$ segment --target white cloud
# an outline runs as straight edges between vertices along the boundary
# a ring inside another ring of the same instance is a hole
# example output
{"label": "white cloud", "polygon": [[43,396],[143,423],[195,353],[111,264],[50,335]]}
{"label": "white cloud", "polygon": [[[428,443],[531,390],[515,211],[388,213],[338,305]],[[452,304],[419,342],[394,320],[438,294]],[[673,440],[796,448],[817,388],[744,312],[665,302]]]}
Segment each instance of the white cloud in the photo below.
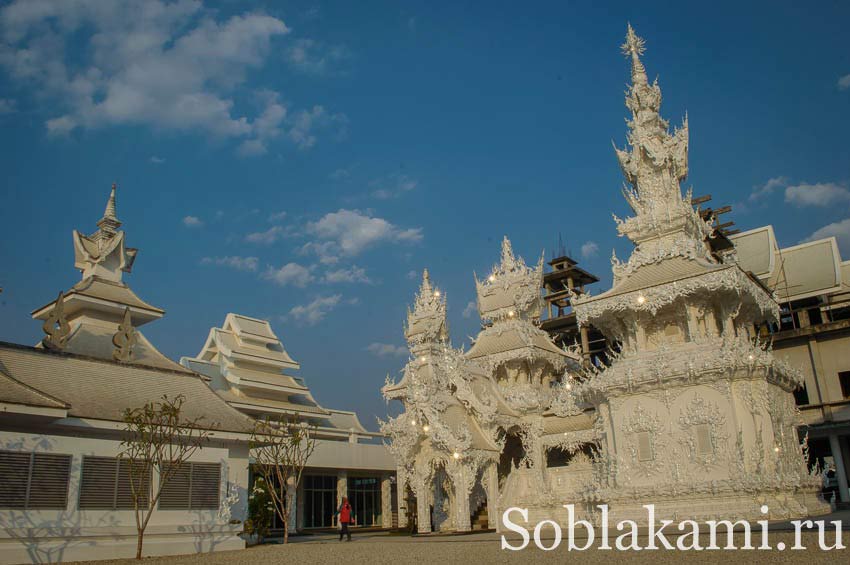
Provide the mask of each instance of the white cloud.
{"label": "white cloud", "polygon": [[269,280],[280,286],[294,285],[301,288],[305,287],[315,279],[310,269],[294,262],[290,262],[277,269],[268,265],[266,271],[262,275],[264,279]]}
{"label": "white cloud", "polygon": [[407,274],[406,275],[407,279],[411,280],[415,280],[419,277],[419,273],[415,270],[409,270]]}
{"label": "white cloud", "polygon": [[278,222],[282,220],[286,217],[287,213],[286,211],[278,211],[280,212],[273,213],[269,215],[268,221],[274,223],[274,222]]}
{"label": "white cloud", "polygon": [[824,207],[839,204],[850,203],[850,191],[847,187],[832,183],[824,183],[808,184],[805,183],[793,186],[790,186],[785,189],[785,202],[801,206],[819,206]]}
{"label": "white cloud", "polygon": [[[381,242],[404,243],[414,243],[419,242],[423,239],[422,228],[400,228],[384,219],[371,216],[358,210],[341,209],[336,212],[328,213],[316,222],[309,223],[306,227],[307,232],[317,237],[320,241],[321,252],[328,256],[355,256],[365,249]],[[306,251],[310,250],[317,251],[316,245],[302,247]]]}
{"label": "white cloud", "polygon": [[405,175],[393,174],[386,178],[373,181],[370,184],[374,189],[371,194],[375,198],[385,200],[395,198],[413,190],[418,186],[418,182]]}
{"label": "white cloud", "polygon": [[156,156],[151,156],[149,160],[151,163],[156,165],[163,164],[167,161],[165,160],[167,159]]}
{"label": "white cloud", "polygon": [[838,88],[843,91],[850,89],[850,74],[848,74],[843,76],[838,79],[837,84]]}
{"label": "white cloud", "polygon": [[[50,2],[43,0],[16,0],[0,9],[0,65],[13,80],[36,91],[51,115],[45,123],[49,136],[66,135],[79,128],[91,129],[124,125],[141,125],[164,131],[194,132],[208,137],[240,141],[239,154],[256,155],[266,153],[269,141],[284,134],[301,148],[315,144],[315,128],[347,122],[343,114],[332,114],[321,109],[322,120],[315,111],[290,112],[275,91],[260,90],[256,93],[257,111],[248,114],[235,100],[243,98],[248,74],[267,65],[274,41],[290,32],[283,20],[255,11],[222,18],[217,10],[205,8],[200,1],[123,0]],[[75,49],[66,49],[72,42]]]}
{"label": "white cloud", "polygon": [[408,349],[405,347],[385,343],[373,342],[365,348],[369,352],[378,357],[402,357],[408,355]]}
{"label": "white cloud", "polygon": [[338,283],[362,283],[369,284],[373,281],[366,275],[365,269],[355,266],[331,271],[328,271],[323,278],[323,282],[331,284]]}
{"label": "white cloud", "polygon": [[754,186],[749,196],[749,201],[754,202],[771,195],[778,188],[787,186],[789,179],[784,176],[780,176],[769,179],[764,185]]}
{"label": "white cloud", "polygon": [[14,113],[16,110],[17,105],[15,100],[11,99],[0,98],[0,115]]}
{"label": "white cloud", "polygon": [[599,248],[597,243],[593,241],[587,241],[581,246],[580,251],[581,255],[583,259],[588,259],[597,255]]}
{"label": "white cloud", "polygon": [[316,143],[315,129],[319,128],[326,129],[334,129],[336,139],[342,139],[347,135],[348,119],[345,114],[329,114],[323,106],[317,105],[309,110],[301,110],[292,116],[290,129],[287,133],[288,138],[301,149],[308,149]]}
{"label": "white cloud", "polygon": [[477,305],[475,301],[469,301],[466,305],[462,313],[462,316],[467,319],[472,317],[473,315],[478,313]]}
{"label": "white cloud", "polygon": [[285,229],[277,224],[264,231],[250,233],[245,236],[245,240],[251,243],[256,243],[266,245],[270,245],[285,236]]}
{"label": "white cloud", "polygon": [[332,265],[339,262],[339,257],[336,243],[331,240],[326,242],[308,242],[304,244],[295,251],[300,255],[304,255],[315,254],[319,259],[320,263],[328,265]]}
{"label": "white cloud", "polygon": [[285,58],[292,67],[303,72],[311,74],[324,74],[330,71],[333,65],[349,57],[348,50],[340,46],[328,46],[313,39],[301,38],[295,40],[285,52]]}
{"label": "white cloud", "polygon": [[327,314],[338,306],[342,298],[341,293],[323,297],[318,297],[306,305],[298,305],[292,308],[289,313],[290,317],[298,321],[311,325],[315,325],[327,316]]}
{"label": "white cloud", "polygon": [[203,227],[204,223],[200,218],[190,215],[186,215],[182,220],[183,224],[187,227],[194,228]]}
{"label": "white cloud", "polygon": [[812,241],[834,236],[838,242],[841,253],[844,257],[850,256],[850,217],[843,220],[829,224],[817,230],[802,242]]}
{"label": "white cloud", "polygon": [[223,257],[205,257],[201,260],[201,264],[206,265],[210,265],[223,266],[242,271],[248,271],[253,272],[257,271],[258,265],[258,257],[225,256]]}

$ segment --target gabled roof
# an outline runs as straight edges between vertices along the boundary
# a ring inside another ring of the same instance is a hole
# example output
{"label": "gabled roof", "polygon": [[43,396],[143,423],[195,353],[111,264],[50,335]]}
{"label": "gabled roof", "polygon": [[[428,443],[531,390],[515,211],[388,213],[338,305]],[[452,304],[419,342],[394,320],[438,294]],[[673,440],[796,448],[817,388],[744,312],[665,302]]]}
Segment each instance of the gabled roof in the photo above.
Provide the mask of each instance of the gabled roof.
{"label": "gabled roof", "polygon": [[728,238],[734,243],[736,249],[738,262],[742,269],[750,272],[759,277],[766,276],[772,273],[775,267],[775,252],[779,250],[773,228],[770,224],[759,228],[732,235]]}
{"label": "gabled roof", "polygon": [[808,242],[785,248],[778,248],[772,226],[768,225],[729,237],[736,246],[738,263],[742,269],[749,271],[761,279],[768,288],[776,293],[780,301],[792,301],[840,291],[844,278],[840,253],[834,237]]}
{"label": "gabled roof", "polygon": [[[182,394],[186,399],[182,412],[187,419],[203,418],[203,423],[211,424],[216,423],[219,430],[243,433],[249,433],[252,428],[250,419],[229,406],[212,391],[201,376],[187,371],[170,370],[126,364],[67,353],[59,353],[36,348],[0,342],[0,371],[29,388],[68,404],[68,416],[80,418],[122,422],[124,409],[141,407],[147,403],[159,401],[164,394],[172,398]],[[1,387],[0,400],[15,398],[8,387]]]}

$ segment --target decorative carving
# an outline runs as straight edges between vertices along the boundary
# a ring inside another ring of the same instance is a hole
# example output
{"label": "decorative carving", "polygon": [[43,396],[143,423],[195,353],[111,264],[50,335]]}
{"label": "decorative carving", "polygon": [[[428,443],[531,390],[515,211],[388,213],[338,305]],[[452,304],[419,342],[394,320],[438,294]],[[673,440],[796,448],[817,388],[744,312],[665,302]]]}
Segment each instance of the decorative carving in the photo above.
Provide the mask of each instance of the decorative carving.
{"label": "decorative carving", "polygon": [[113,335],[112,342],[115,347],[113,351],[113,358],[117,361],[128,363],[133,360],[133,348],[137,341],[136,331],[132,323],[131,315],[129,307],[125,309],[122,323],[118,325],[118,331]]}
{"label": "decorative carving", "polygon": [[46,335],[42,340],[41,343],[44,348],[55,351],[60,351],[64,349],[70,332],[70,326],[64,315],[64,292],[60,292],[53,308],[43,324],[42,329]]}

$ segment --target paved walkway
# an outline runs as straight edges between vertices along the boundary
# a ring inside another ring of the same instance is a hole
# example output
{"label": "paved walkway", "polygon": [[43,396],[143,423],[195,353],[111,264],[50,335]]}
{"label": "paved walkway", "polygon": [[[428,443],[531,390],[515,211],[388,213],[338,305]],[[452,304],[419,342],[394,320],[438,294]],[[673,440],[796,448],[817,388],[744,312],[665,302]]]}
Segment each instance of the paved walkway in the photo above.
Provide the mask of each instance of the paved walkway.
{"label": "paved walkway", "polygon": [[[808,550],[762,551],[755,550],[686,552],[672,551],[605,551],[594,549],[582,552],[567,551],[565,539],[557,550],[547,552],[537,549],[532,542],[526,550],[516,552],[500,549],[501,535],[494,533],[479,533],[467,535],[414,537],[378,532],[355,534],[352,542],[339,542],[333,534],[291,537],[288,545],[268,544],[239,551],[145,559],[145,565],[212,565],[341,564],[400,565],[411,563],[426,565],[529,563],[585,564],[616,561],[639,564],[691,563],[779,563],[833,564],[850,562],[850,550],[824,551],[817,549],[817,533],[804,533],[802,540]],[[770,534],[770,544],[775,547],[780,541],[790,548],[794,542],[793,532],[777,531]],[[133,560],[100,562],[104,565],[133,565]],[[844,531],[845,544],[850,545],[850,532]],[[736,545],[743,545],[742,537],[736,536]],[[543,541],[548,545],[553,540],[551,534]],[[832,542],[834,534],[827,537],[827,542]],[[754,535],[754,545],[758,544]],[[646,545],[645,539],[639,543]]]}

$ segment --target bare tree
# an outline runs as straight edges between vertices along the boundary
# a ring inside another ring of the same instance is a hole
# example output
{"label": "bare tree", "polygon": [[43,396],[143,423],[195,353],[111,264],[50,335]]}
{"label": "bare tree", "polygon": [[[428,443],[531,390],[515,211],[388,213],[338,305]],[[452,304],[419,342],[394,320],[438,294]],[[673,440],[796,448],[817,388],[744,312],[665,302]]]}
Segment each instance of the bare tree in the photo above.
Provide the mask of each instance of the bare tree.
{"label": "bare tree", "polygon": [[203,416],[190,420],[183,417],[181,411],[186,399],[182,394],[172,398],[164,395],[160,401],[147,403],[143,407],[125,410],[124,419],[126,434],[119,457],[127,462],[132,500],[134,505],[137,534],[136,560],[142,558],[143,539],[146,528],[156,508],[164,488],[180,469],[209,438],[209,431],[216,428],[216,424],[200,426]]}
{"label": "bare tree", "polygon": [[300,481],[303,470],[315,447],[314,428],[290,419],[268,419],[256,421],[252,435],[251,446],[255,461],[255,468],[258,474],[264,478],[276,513],[283,525],[284,533],[284,543],[288,543],[289,519],[289,509],[294,502],[291,496],[287,497],[288,491],[294,493]]}

